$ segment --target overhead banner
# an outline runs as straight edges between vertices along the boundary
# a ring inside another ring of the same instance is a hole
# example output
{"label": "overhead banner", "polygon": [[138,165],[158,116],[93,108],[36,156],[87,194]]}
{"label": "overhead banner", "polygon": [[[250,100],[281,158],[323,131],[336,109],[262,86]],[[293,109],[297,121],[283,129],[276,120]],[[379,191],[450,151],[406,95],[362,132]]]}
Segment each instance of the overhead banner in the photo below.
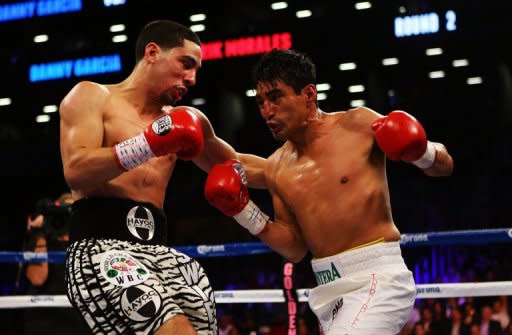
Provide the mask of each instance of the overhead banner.
{"label": "overhead banner", "polygon": [[290,49],[292,46],[292,35],[288,32],[283,32],[281,33],[277,33],[265,35],[251,36],[221,41],[215,41],[202,43],[203,61],[235,57],[248,56],[265,53],[275,48],[286,49]]}
{"label": "overhead banner", "polygon": [[49,80],[66,79],[73,77],[79,77],[116,72],[121,71],[122,67],[121,56],[118,54],[113,54],[111,55],[105,55],[74,59],[70,60],[65,60],[31,65],[29,71],[29,78],[30,82],[36,82]]}
{"label": "overhead banner", "polygon": [[81,11],[82,9],[82,0],[40,0],[38,1],[31,1],[17,2],[8,4],[0,5],[0,23],[5,22],[32,18],[32,17],[53,15]]}

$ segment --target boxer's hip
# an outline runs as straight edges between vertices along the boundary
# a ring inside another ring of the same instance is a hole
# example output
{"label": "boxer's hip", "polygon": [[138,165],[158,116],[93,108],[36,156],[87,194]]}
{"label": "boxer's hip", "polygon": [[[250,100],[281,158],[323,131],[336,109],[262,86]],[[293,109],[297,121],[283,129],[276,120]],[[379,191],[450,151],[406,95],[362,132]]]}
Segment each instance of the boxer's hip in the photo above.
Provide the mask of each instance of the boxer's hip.
{"label": "boxer's hip", "polygon": [[73,203],[72,208],[70,231],[70,238],[71,242],[89,238],[104,239],[113,239],[143,244],[164,245],[167,243],[167,223],[165,213],[160,209],[149,203],[135,201],[130,199],[116,198],[104,198],[97,197],[93,198],[86,198],[78,200]]}
{"label": "boxer's hip", "polygon": [[406,268],[404,261],[402,257],[399,242],[384,242],[379,240],[379,243],[370,243],[361,247],[354,248],[331,256],[320,258],[313,258],[311,262],[312,268],[318,285],[324,285],[341,278],[342,276],[350,276],[374,270],[381,267],[388,267],[393,266]]}
{"label": "boxer's hip", "polygon": [[309,304],[312,310],[318,317],[326,334],[337,334],[341,332],[345,334],[396,334],[407,320],[414,303],[416,291],[412,274],[408,269],[402,257],[399,242],[381,242],[328,257],[312,260],[312,266],[318,285],[309,292]]}

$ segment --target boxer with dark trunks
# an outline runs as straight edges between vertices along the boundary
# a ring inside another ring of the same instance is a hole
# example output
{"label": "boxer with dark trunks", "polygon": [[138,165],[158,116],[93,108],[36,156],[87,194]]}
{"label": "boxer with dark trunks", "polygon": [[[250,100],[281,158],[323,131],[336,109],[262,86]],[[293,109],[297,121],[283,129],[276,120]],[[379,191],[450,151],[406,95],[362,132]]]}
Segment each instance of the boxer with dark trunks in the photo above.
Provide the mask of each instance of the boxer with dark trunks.
{"label": "boxer with dark trunks", "polygon": [[105,85],[86,81],[78,83],[66,96],[60,104],[61,132],[61,152],[65,178],[76,200],[72,207],[71,244],[68,250],[66,279],[69,299],[81,313],[91,330],[96,334],[216,334],[217,330],[213,292],[204,270],[196,261],[166,245],[167,233],[166,217],[162,210],[167,186],[177,160],[191,160],[207,172],[213,164],[237,157],[233,148],[216,136],[206,116],[196,109],[188,107],[173,107],[196,82],[196,74],[201,65],[202,54],[199,37],[188,28],[172,21],[161,20],[148,23],[139,34],[136,44],[136,64],[130,75],[120,83]]}

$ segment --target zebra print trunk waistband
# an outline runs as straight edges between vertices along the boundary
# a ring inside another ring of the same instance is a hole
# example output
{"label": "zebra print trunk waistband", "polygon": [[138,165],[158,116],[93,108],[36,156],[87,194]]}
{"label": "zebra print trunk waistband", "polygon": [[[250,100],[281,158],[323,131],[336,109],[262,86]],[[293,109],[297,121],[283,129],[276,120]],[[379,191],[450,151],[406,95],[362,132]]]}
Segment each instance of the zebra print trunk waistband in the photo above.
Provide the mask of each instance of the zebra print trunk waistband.
{"label": "zebra print trunk waistband", "polygon": [[167,244],[167,222],[165,213],[160,209],[149,203],[141,203],[130,199],[114,198],[101,198],[86,198],[75,201],[72,206],[70,230],[70,238],[71,242],[77,241],[86,238],[111,239],[140,243],[140,244],[163,245]]}

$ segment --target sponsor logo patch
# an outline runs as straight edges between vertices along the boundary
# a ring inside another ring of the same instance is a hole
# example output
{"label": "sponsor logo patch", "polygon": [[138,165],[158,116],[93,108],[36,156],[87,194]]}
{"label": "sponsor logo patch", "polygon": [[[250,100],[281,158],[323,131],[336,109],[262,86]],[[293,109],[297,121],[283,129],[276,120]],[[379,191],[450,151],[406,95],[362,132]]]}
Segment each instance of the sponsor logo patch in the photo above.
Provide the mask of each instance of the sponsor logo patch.
{"label": "sponsor logo patch", "polygon": [[154,289],[146,285],[137,285],[126,288],[121,297],[121,308],[124,315],[130,319],[137,322],[143,322],[151,319],[158,315],[162,305],[162,299],[159,293]]}
{"label": "sponsor logo patch", "polygon": [[318,284],[320,285],[328,283],[340,278],[341,278],[340,271],[338,270],[333,262],[331,262],[330,265],[330,269],[323,270],[314,272],[315,277]]}
{"label": "sponsor logo patch", "polygon": [[165,136],[170,130],[172,126],[172,120],[170,116],[169,115],[165,115],[156,120],[152,123],[152,129],[154,133],[161,136]]}
{"label": "sponsor logo patch", "polygon": [[197,246],[197,252],[200,254],[205,254],[219,252],[224,252],[225,250],[225,246],[223,245],[201,245]]}
{"label": "sponsor logo patch", "polygon": [[246,172],[244,168],[240,163],[236,162],[235,162],[231,165],[240,176],[244,185],[247,185],[247,177]]}
{"label": "sponsor logo patch", "polygon": [[342,308],[343,304],[343,298],[340,298],[336,303],[334,306],[332,310],[332,320],[334,320],[338,313],[341,308]]}
{"label": "sponsor logo patch", "polygon": [[150,273],[145,266],[129,254],[122,251],[112,250],[104,253],[100,263],[100,272],[107,281],[117,286],[127,287],[139,284],[143,282],[148,278]]}
{"label": "sponsor logo patch", "polygon": [[129,232],[134,236],[140,240],[147,241],[151,240],[154,236],[155,230],[155,222],[152,214],[150,210],[142,206],[135,206],[129,211],[127,215],[126,222]]}

